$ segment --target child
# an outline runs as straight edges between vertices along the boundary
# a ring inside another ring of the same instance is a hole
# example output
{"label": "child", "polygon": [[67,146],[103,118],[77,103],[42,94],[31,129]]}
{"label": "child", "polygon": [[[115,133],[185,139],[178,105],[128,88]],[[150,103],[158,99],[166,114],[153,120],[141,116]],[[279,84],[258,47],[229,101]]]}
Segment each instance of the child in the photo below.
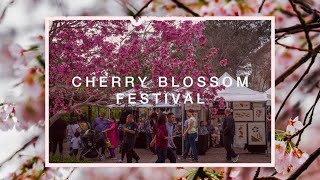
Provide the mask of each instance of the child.
{"label": "child", "polygon": [[214,147],[218,148],[219,146],[220,148],[220,131],[218,127],[216,127],[218,126],[214,127],[214,133],[212,135],[212,139]]}
{"label": "child", "polygon": [[209,133],[206,126],[205,121],[201,121],[200,124],[199,131],[199,135],[205,135]]}
{"label": "child", "polygon": [[71,140],[72,153],[76,158],[77,156],[79,148],[80,150],[81,145],[80,132],[77,131],[74,135],[75,135]]}

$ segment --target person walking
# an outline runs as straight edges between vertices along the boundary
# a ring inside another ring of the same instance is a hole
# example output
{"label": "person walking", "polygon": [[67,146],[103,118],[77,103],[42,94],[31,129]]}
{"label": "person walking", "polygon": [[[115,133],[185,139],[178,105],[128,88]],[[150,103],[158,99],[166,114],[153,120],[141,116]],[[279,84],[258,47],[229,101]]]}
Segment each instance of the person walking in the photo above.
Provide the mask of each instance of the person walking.
{"label": "person walking", "polygon": [[226,150],[226,158],[228,162],[237,162],[239,158],[239,155],[235,153],[235,152],[232,147],[234,137],[235,133],[235,122],[233,117],[231,113],[232,113],[231,109],[230,108],[226,108],[225,111],[225,116],[226,116],[223,122],[222,126],[223,140],[223,144]]}
{"label": "person walking", "polygon": [[186,138],[187,138],[186,151],[184,151],[183,158],[186,159],[188,154],[189,149],[191,148],[192,152],[192,161],[197,162],[198,160],[198,154],[195,139],[196,141],[197,135],[197,121],[194,116],[193,113],[195,112],[191,109],[190,108],[187,112],[188,120],[188,126],[183,134],[183,137]]}
{"label": "person walking", "polygon": [[155,139],[155,147],[158,159],[157,159],[156,163],[165,163],[165,161],[167,157],[168,139],[168,133],[166,125],[166,120],[167,118],[165,114],[161,114],[158,119],[157,123],[158,127],[157,127]]}
{"label": "person walking", "polygon": [[114,160],[116,159],[115,150],[118,146],[118,129],[114,118],[112,116],[109,121],[110,125],[110,128],[104,130],[103,132],[105,132],[105,136],[110,140],[111,145],[112,146],[108,149],[110,154],[110,158]]}
{"label": "person walking", "polygon": [[[134,121],[134,118],[132,114],[129,114],[127,117],[127,122],[125,126],[123,127],[124,135],[124,139],[123,146],[122,150],[125,155],[126,153],[127,159],[127,163],[132,163],[132,159],[135,159],[137,163],[138,161],[139,163],[140,158],[134,150],[138,126],[137,125]],[[122,162],[121,160],[120,162]]]}
{"label": "person walking", "polygon": [[102,111],[99,115],[94,121],[92,125],[92,127],[95,131],[97,133],[98,139],[97,141],[101,150],[101,155],[105,157],[106,146],[105,145],[105,137],[104,132],[101,132],[104,130],[109,128],[109,122],[105,117],[105,115]]}
{"label": "person walking", "polygon": [[166,125],[168,133],[168,144],[167,153],[167,157],[170,161],[170,163],[176,163],[177,156],[176,153],[176,146],[173,140],[173,136],[174,126],[175,117],[173,113],[171,112],[167,114],[167,121]]}

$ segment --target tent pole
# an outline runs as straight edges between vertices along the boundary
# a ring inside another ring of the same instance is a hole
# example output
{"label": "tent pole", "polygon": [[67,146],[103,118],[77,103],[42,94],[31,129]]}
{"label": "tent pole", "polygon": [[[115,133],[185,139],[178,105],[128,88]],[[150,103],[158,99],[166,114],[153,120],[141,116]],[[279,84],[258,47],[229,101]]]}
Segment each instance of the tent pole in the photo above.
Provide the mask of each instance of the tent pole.
{"label": "tent pole", "polygon": [[181,142],[182,146],[181,149],[182,147],[182,156],[184,153],[184,139],[183,135],[184,131],[184,123],[185,119],[184,121],[185,117],[184,116],[185,112],[183,111],[185,111],[185,107],[183,103],[181,107],[182,109],[181,113],[182,111],[182,117],[181,115],[182,119],[182,132],[181,136],[182,144]]}

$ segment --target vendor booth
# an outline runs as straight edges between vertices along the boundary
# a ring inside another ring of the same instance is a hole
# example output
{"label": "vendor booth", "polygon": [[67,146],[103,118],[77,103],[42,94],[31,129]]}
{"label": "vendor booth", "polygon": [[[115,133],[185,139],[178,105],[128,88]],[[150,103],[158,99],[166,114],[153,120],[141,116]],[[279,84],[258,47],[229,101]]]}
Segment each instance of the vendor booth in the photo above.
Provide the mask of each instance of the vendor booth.
{"label": "vendor booth", "polygon": [[[233,111],[233,115],[235,122],[235,128],[234,147],[246,147],[251,152],[265,152],[267,149],[267,143],[266,122],[267,98],[264,93],[252,90],[246,87],[241,87],[237,86],[237,81],[233,78],[231,78],[232,84],[230,87],[227,87],[223,90],[218,92],[218,97],[222,97],[225,99],[227,107],[230,107]],[[224,73],[219,79],[221,82],[224,77],[231,77],[228,73]],[[223,120],[224,115],[220,113],[214,118],[219,118]]]}

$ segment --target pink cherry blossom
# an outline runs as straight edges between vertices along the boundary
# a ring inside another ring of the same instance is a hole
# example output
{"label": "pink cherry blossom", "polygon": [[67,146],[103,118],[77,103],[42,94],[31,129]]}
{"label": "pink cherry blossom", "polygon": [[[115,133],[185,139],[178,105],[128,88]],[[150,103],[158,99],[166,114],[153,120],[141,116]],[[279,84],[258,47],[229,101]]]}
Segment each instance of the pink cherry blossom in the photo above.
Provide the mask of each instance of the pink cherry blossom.
{"label": "pink cherry blossom", "polygon": [[291,117],[288,121],[288,125],[286,129],[286,131],[290,133],[290,135],[292,135],[299,130],[301,130],[303,128],[303,124],[298,120],[298,117],[294,118],[296,119],[291,119]]}
{"label": "pink cherry blossom", "polygon": [[220,60],[219,64],[221,65],[219,66],[223,66],[223,67],[227,65],[227,59],[222,59],[224,60]]}

